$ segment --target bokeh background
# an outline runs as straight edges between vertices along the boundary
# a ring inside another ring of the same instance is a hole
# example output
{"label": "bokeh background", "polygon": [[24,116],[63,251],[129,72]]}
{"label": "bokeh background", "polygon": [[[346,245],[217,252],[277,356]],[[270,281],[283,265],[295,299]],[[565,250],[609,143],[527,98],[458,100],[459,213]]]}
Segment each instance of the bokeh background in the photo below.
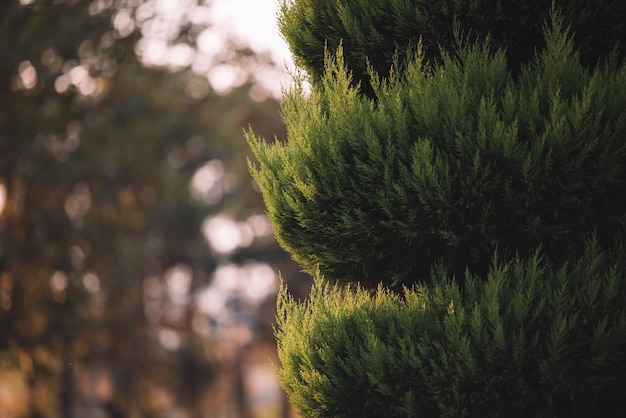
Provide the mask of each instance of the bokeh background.
{"label": "bokeh background", "polygon": [[294,416],[273,372],[272,361],[277,362],[273,328],[276,294],[281,278],[298,299],[306,297],[311,282],[276,244],[259,193],[247,170],[247,158],[252,158],[242,133],[250,127],[260,136],[284,140],[285,130],[279,115],[280,88],[289,88],[289,53],[275,26],[276,1],[266,0],[2,0],[0,12],[0,418],[290,417]]}

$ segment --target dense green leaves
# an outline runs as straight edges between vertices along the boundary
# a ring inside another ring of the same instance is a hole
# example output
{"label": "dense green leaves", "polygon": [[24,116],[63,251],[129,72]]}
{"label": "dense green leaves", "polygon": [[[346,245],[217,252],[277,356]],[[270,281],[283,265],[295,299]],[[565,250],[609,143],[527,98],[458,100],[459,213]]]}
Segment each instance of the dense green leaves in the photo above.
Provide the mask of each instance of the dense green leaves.
{"label": "dense green leaves", "polygon": [[515,79],[508,73],[505,52],[490,52],[490,43],[461,43],[454,52],[443,52],[441,64],[428,64],[419,52],[404,72],[385,79],[372,72],[376,103],[360,95],[354,86],[341,48],[335,58],[327,57],[326,74],[307,97],[298,88],[286,96],[283,111],[289,142],[268,144],[251,135],[247,136],[260,165],[252,170],[264,194],[266,205],[279,241],[307,271],[314,273],[318,268],[329,281],[358,282],[373,288],[380,281],[390,284],[426,279],[436,262],[443,260],[460,280],[467,266],[474,273],[484,274],[495,249],[505,258],[528,255],[541,246],[550,260],[560,263],[578,255],[585,240],[594,233],[605,246],[623,232],[626,201],[626,69],[612,61],[591,71],[582,66],[571,37],[558,18],[545,31],[547,47]]}
{"label": "dense green leaves", "polygon": [[341,43],[344,47],[347,67],[354,72],[355,82],[362,84],[364,94],[372,95],[367,69],[368,61],[380,74],[387,75],[395,57],[400,60],[423,39],[428,59],[440,59],[440,48],[447,52],[454,47],[456,25],[469,32],[472,37],[483,38],[489,34],[496,48],[505,48],[510,71],[517,73],[522,65],[531,59],[535,51],[543,46],[542,23],[548,18],[552,5],[561,9],[563,16],[571,26],[582,52],[583,64],[593,66],[620,41],[619,56],[624,57],[624,34],[626,30],[626,3],[610,0],[590,3],[582,0],[553,2],[537,0],[496,1],[484,0],[447,0],[441,1],[407,0],[342,1],[330,0],[283,1],[279,18],[280,27],[298,63],[310,73],[314,82],[319,81],[324,73],[324,50],[336,51]]}
{"label": "dense green leaves", "polygon": [[305,417],[619,417],[626,407],[626,264],[623,250],[626,228],[626,72],[622,45],[614,46],[623,37],[624,3],[554,2],[495,2],[325,1],[302,0],[282,3],[280,26],[301,66],[312,75],[310,96],[300,84],[284,98],[283,111],[289,141],[269,144],[249,133],[248,140],[258,160],[250,167],[261,188],[278,240],[306,270],[319,277],[308,302],[298,302],[282,288],[276,332],[281,363],[277,372],[293,403]]}
{"label": "dense green leaves", "polygon": [[300,304],[281,290],[277,335],[281,364],[278,370],[283,385],[302,414],[308,417],[560,417],[620,417],[626,406],[626,308],[622,302],[626,296],[625,266],[620,251],[606,257],[593,242],[578,261],[558,268],[536,254],[525,260],[518,258],[509,263],[493,262],[486,279],[468,276],[464,289],[443,273],[434,273],[432,286],[416,285],[399,295],[380,287],[374,294],[361,288],[343,290],[317,283],[308,302]]}

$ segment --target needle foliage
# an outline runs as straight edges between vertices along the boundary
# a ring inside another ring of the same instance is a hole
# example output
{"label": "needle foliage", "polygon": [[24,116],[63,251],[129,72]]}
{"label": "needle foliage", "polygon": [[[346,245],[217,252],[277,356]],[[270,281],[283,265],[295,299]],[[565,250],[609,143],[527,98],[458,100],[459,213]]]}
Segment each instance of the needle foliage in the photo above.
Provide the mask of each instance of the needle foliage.
{"label": "needle foliage", "polygon": [[[579,2],[564,3],[562,13],[553,10],[537,43],[531,35],[517,59],[510,52],[542,19],[543,2],[510,2],[520,9],[519,25],[501,16],[505,6],[496,1],[493,10],[486,9],[487,2],[335,1],[300,0],[284,5],[280,24],[297,57],[311,75],[311,94],[305,94],[302,81],[284,97],[283,114],[289,140],[270,144],[250,133],[247,137],[256,158],[249,167],[262,192],[278,241],[317,280],[309,300],[299,303],[281,289],[276,332],[280,361],[278,375],[293,404],[304,417],[475,417],[552,418],[621,417],[626,409],[626,264],[624,249],[626,226],[626,70],[619,47],[607,44],[591,53],[589,47],[599,39],[572,31],[585,16],[617,13],[624,3],[604,2],[596,9]],[[431,16],[433,10],[450,20],[456,16],[461,22],[446,36],[446,22]],[[428,15],[429,32],[410,22]],[[476,30],[477,39],[462,35],[461,28]],[[428,41],[440,45],[434,57]],[[413,52],[395,53],[407,45]],[[459,14],[468,6],[474,14]],[[596,32],[607,41],[607,32]]]}
{"label": "needle foliage", "polygon": [[326,74],[308,97],[297,88],[285,96],[282,115],[288,130],[288,142],[267,143],[249,133],[248,138],[258,162],[251,170],[263,193],[267,209],[279,241],[308,272],[320,271],[328,280],[374,287],[381,281],[388,285],[427,279],[433,266],[442,261],[461,279],[466,268],[483,275],[496,248],[504,258],[530,254],[540,245],[549,259],[560,263],[578,255],[586,239],[594,233],[605,246],[623,231],[626,219],[626,69],[612,60],[590,71],[581,64],[571,36],[558,19],[546,29],[546,47],[516,80],[508,73],[504,51],[490,52],[489,43],[460,43],[454,53],[443,52],[443,64],[428,65],[419,50],[403,74],[382,78],[373,72],[377,101],[369,100],[354,87],[340,49],[336,58],[327,57]]}
{"label": "needle foliage", "polygon": [[557,268],[535,254],[525,261],[518,258],[508,263],[494,261],[486,278],[467,277],[463,288],[443,273],[434,273],[432,286],[418,285],[399,295],[381,287],[373,294],[361,288],[342,289],[317,283],[307,303],[296,302],[283,288],[280,295],[277,336],[281,364],[279,376],[293,403],[305,417],[450,417],[564,418],[621,417],[626,407],[626,287],[623,257],[605,256],[593,242],[577,262]]}
{"label": "needle foliage", "polygon": [[343,43],[346,65],[353,70],[355,84],[361,83],[364,93],[372,95],[367,66],[368,61],[380,74],[387,75],[395,56],[406,57],[422,38],[424,43],[427,59],[441,59],[440,48],[449,52],[455,45],[454,24],[471,30],[472,35],[481,38],[490,34],[494,47],[506,49],[508,67],[517,74],[522,65],[532,59],[535,50],[544,47],[542,23],[549,18],[551,7],[559,7],[563,17],[570,23],[581,51],[581,57],[584,65],[593,66],[620,41],[619,54],[623,58],[626,45],[626,2],[611,0],[589,2],[585,0],[509,0],[505,1],[483,0],[299,0],[283,0],[279,15],[279,26],[293,53],[297,63],[307,70],[314,80],[319,80],[325,72],[324,48],[334,52]]}

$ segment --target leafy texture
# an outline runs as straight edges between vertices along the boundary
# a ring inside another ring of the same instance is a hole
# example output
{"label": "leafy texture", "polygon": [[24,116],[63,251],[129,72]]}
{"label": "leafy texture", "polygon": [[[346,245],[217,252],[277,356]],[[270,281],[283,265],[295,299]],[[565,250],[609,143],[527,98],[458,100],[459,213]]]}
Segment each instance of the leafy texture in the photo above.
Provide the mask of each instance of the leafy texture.
{"label": "leafy texture", "polygon": [[379,287],[375,294],[360,288],[346,290],[317,283],[308,303],[297,303],[283,288],[279,302],[278,343],[281,366],[278,370],[282,384],[304,417],[588,417],[619,417],[626,407],[626,319],[626,286],[623,257],[607,256],[592,242],[576,263],[556,268],[536,254],[525,260],[518,258],[508,264],[494,261],[485,280],[467,276],[464,289],[444,274],[434,273],[432,286],[417,285],[399,295]]}
{"label": "leafy texture", "polygon": [[472,31],[470,35],[482,38],[489,34],[492,38],[494,46],[508,49],[506,54],[510,70],[517,74],[523,64],[532,59],[535,50],[543,47],[542,24],[549,16],[552,5],[561,9],[563,17],[570,23],[582,52],[583,63],[593,66],[620,40],[619,55],[624,58],[626,23],[626,2],[609,0],[591,2],[582,0],[566,1],[516,0],[512,1],[468,0],[463,1],[453,0],[432,1],[424,0],[308,0],[288,1],[284,0],[279,17],[279,25],[298,63],[310,73],[314,81],[321,79],[325,71],[324,50],[336,51],[343,42],[347,66],[354,71],[356,84],[361,81],[364,93],[372,95],[366,63],[370,62],[379,73],[387,75],[395,56],[405,57],[409,49],[416,46],[419,39],[423,39],[428,58],[441,59],[440,48],[451,50],[455,43],[455,25]]}
{"label": "leafy texture", "polygon": [[624,231],[626,195],[626,68],[612,60],[590,72],[581,64],[572,39],[558,18],[545,31],[546,48],[515,79],[508,73],[505,52],[491,52],[489,43],[460,43],[454,52],[442,51],[442,64],[427,64],[420,50],[401,75],[392,73],[387,79],[372,71],[376,102],[362,96],[354,86],[341,48],[335,58],[327,56],[325,75],[307,97],[297,88],[285,97],[282,113],[288,129],[288,142],[268,144],[249,133],[248,138],[259,164],[251,170],[261,188],[279,241],[308,272],[320,271],[329,281],[357,282],[374,289],[380,280],[389,285],[427,279],[433,266],[442,260],[460,280],[466,268],[477,274],[484,274],[496,248],[504,259],[528,255],[541,247],[549,260],[559,264],[579,255],[586,239],[595,233],[602,245],[608,245]]}
{"label": "leafy texture", "polygon": [[[269,144],[249,133],[248,140],[258,161],[250,166],[263,194],[278,240],[305,269],[319,277],[308,302],[298,302],[282,288],[276,331],[280,360],[278,375],[292,402],[304,417],[568,417],[621,417],[626,409],[626,261],[623,247],[626,217],[626,74],[621,46],[607,56],[614,43],[612,20],[623,14],[624,5],[605,1],[592,10],[581,2],[567,2],[542,31],[538,28],[550,7],[541,2],[501,2],[317,1],[302,0],[283,4],[281,27],[301,65],[312,74],[312,92],[305,96],[301,84],[284,98],[283,111],[289,141]],[[573,33],[565,26],[562,16],[572,23]],[[473,31],[464,38],[461,28]]]}

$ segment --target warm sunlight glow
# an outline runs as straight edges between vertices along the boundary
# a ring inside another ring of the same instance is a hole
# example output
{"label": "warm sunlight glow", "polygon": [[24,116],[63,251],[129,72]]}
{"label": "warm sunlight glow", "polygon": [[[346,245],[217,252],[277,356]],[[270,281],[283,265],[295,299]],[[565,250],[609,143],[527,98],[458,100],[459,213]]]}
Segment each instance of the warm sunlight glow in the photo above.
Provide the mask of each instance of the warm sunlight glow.
{"label": "warm sunlight glow", "polygon": [[27,385],[27,380],[20,369],[4,367],[0,369],[0,416],[5,417],[25,417],[28,411],[29,399],[29,389]]}
{"label": "warm sunlight glow", "polygon": [[68,286],[69,280],[66,274],[60,271],[56,271],[50,279],[50,286],[54,292],[60,292],[65,290]]}
{"label": "warm sunlight glow", "polygon": [[[208,6],[198,6],[188,0],[147,0],[137,8],[135,21],[130,20],[127,12],[119,11],[112,21],[119,38],[132,30],[134,23],[140,28],[143,36],[136,45],[136,53],[147,66],[163,66],[174,70],[190,66],[196,74],[205,76],[217,94],[227,94],[234,88],[248,81],[254,82],[253,98],[261,100],[269,95],[277,98],[281,97],[283,87],[292,85],[289,73],[295,69],[290,51],[277,26],[278,0],[215,0]],[[180,43],[176,40],[179,28],[187,22],[208,27],[198,35],[196,51],[188,45]],[[236,49],[250,49],[265,59],[255,59],[254,65],[234,59]],[[68,85],[67,80],[59,78],[55,86],[58,91],[65,91]]]}
{"label": "warm sunlight glow", "polygon": [[223,162],[217,158],[209,161],[199,168],[193,175],[190,185],[190,190],[192,195],[195,199],[203,201],[208,204],[215,204],[222,198],[223,190],[223,186],[222,181],[225,174],[225,168]]}
{"label": "warm sunlight glow", "polygon": [[252,230],[255,237],[266,237],[273,236],[273,229],[271,224],[269,220],[266,215],[262,214],[254,214],[250,216],[246,221]]}
{"label": "warm sunlight glow", "polygon": [[248,74],[241,67],[229,64],[221,64],[215,66],[208,71],[207,76],[212,86],[217,93],[222,95],[226,95],[234,88],[242,85],[246,82]]}
{"label": "warm sunlight glow", "polygon": [[211,6],[210,21],[219,32],[230,34],[237,40],[247,45],[258,53],[269,51],[276,62],[281,63],[290,57],[290,52],[278,29],[277,22],[278,0],[215,0]]}
{"label": "warm sunlight glow", "polygon": [[2,214],[6,203],[7,195],[7,190],[5,185],[1,183],[0,184],[0,215]]}
{"label": "warm sunlight glow", "polygon": [[69,278],[64,272],[60,271],[56,271],[50,278],[50,286],[52,291],[52,295],[55,302],[60,303],[64,303],[66,299],[66,289],[69,284]]}
{"label": "warm sunlight glow", "polygon": [[213,274],[211,284],[199,292],[196,297],[196,303],[200,312],[215,318],[228,315],[233,306],[229,301],[236,300],[241,300],[253,306],[278,291],[278,280],[277,275],[273,268],[266,263],[255,261],[249,261],[240,266],[232,263],[219,266]]}
{"label": "warm sunlight glow", "polygon": [[70,196],[68,196],[65,202],[65,211],[70,219],[75,220],[87,213],[91,206],[91,193],[86,183],[80,182],[75,186],[74,191]]}
{"label": "warm sunlight glow", "polygon": [[276,273],[267,263],[251,262],[241,268],[241,279],[244,284],[243,288],[244,294],[248,299],[256,302],[260,302],[278,290],[278,282]]}
{"label": "warm sunlight glow", "polygon": [[207,219],[203,224],[202,229],[205,237],[214,251],[220,254],[229,254],[236,250],[242,242],[241,230],[240,229],[237,222],[228,216],[220,214],[212,218]]}
{"label": "warm sunlight glow", "polygon": [[261,239],[273,236],[273,230],[270,222],[264,214],[254,214],[250,216],[244,221],[239,222],[224,214],[221,214],[214,217],[207,218],[202,225],[202,231],[205,238],[213,250],[219,254],[230,254],[238,248],[245,248],[251,245],[257,237]]}
{"label": "warm sunlight glow", "polygon": [[192,281],[192,271],[188,266],[180,264],[167,270],[164,276],[169,298],[174,304],[185,305],[188,303],[189,293]]}
{"label": "warm sunlight glow", "polygon": [[99,277],[93,272],[89,272],[84,274],[82,278],[83,285],[85,289],[88,293],[92,294],[96,294],[101,290],[101,285]]}
{"label": "warm sunlight glow", "polygon": [[[217,35],[208,36],[205,47],[210,50],[215,51],[220,36],[234,38],[236,42],[249,47],[257,53],[268,53],[277,66],[269,70],[261,71],[257,68],[250,72],[255,83],[275,97],[281,97],[282,88],[291,84],[289,73],[294,67],[292,57],[287,44],[280,34],[277,24],[277,13],[279,5],[277,0],[216,0],[211,4],[210,22]],[[226,82],[224,78],[213,78],[209,75],[211,82],[215,81],[223,91]],[[237,77],[233,77],[233,81],[238,81]]]}
{"label": "warm sunlight glow", "polygon": [[174,351],[180,348],[182,344],[182,340],[179,333],[173,329],[169,328],[161,328],[158,333],[158,337],[159,341],[163,347],[170,351]]}
{"label": "warm sunlight glow", "polygon": [[23,61],[19,67],[19,74],[23,88],[28,90],[34,88],[37,83],[38,79],[36,69],[32,65],[30,61]]}

